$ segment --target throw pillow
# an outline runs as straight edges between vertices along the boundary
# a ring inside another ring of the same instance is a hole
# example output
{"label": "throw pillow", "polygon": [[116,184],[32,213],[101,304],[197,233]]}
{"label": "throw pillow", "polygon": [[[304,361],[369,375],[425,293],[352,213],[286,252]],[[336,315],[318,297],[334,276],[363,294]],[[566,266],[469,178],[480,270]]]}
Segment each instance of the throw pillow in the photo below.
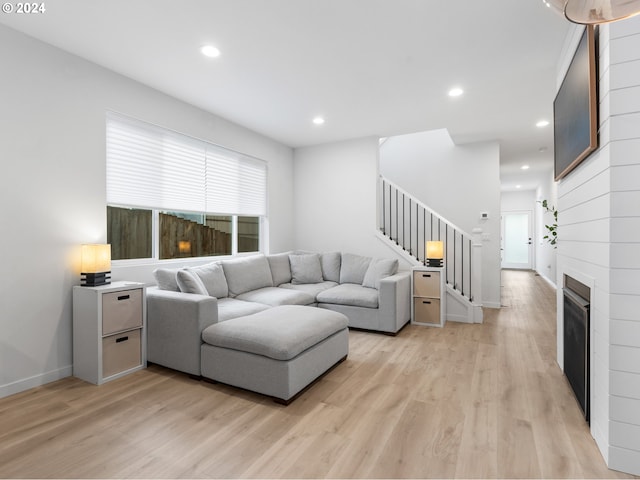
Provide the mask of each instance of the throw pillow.
{"label": "throw pillow", "polygon": [[323,280],[320,258],[319,254],[308,254],[304,255],[289,255],[289,260],[291,267],[292,280],[291,281],[292,284],[302,284],[321,283]]}
{"label": "throw pillow", "polygon": [[352,283],[362,285],[365,275],[371,261],[371,257],[366,257],[352,254],[344,253],[341,258],[340,281],[341,284],[346,283]]}
{"label": "throw pillow", "polygon": [[321,253],[321,264],[323,276],[324,280],[331,281],[338,283],[340,280],[340,276],[341,256],[340,252]]}
{"label": "throw pillow", "polygon": [[291,282],[291,271],[289,259],[289,252],[283,253],[267,255],[267,259],[270,267],[273,280],[273,286],[279,286],[279,285]]}
{"label": "throw pillow", "polygon": [[384,278],[396,274],[398,269],[398,259],[376,259],[371,262],[364,277],[362,284],[365,287],[379,289],[380,280]]}
{"label": "throw pillow", "polygon": [[229,289],[229,296],[233,297],[250,291],[273,286],[273,280],[268,260],[263,254],[241,257],[221,261]]}
{"label": "throw pillow", "polygon": [[203,295],[209,295],[206,288],[198,276],[194,272],[184,269],[182,269],[177,272],[177,283],[179,287],[181,292],[188,293],[198,294]]}
{"label": "throw pillow", "polygon": [[174,291],[180,291],[177,281],[176,277],[179,270],[178,268],[171,269],[167,268],[158,268],[153,271],[153,274],[159,289],[163,290]]}
{"label": "throw pillow", "polygon": [[219,263],[211,263],[205,265],[194,267],[188,267],[187,270],[196,274],[199,278],[210,296],[218,298],[224,298],[228,296],[228,285],[222,267]]}

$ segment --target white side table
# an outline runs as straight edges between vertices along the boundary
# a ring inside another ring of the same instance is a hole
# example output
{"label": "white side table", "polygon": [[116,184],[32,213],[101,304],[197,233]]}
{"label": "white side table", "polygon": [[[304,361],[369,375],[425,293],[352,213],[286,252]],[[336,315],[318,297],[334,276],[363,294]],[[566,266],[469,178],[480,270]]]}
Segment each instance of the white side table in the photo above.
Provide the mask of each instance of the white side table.
{"label": "white side table", "polygon": [[146,289],[144,284],[131,282],[115,282],[107,285],[95,287],[73,286],[73,375],[84,380],[98,385],[146,367]]}
{"label": "white side table", "polygon": [[411,324],[431,326],[443,327],[445,322],[446,314],[445,310],[446,302],[443,296],[444,290],[444,267],[436,267],[418,266],[412,268],[412,283],[411,287],[412,293],[411,320]]}

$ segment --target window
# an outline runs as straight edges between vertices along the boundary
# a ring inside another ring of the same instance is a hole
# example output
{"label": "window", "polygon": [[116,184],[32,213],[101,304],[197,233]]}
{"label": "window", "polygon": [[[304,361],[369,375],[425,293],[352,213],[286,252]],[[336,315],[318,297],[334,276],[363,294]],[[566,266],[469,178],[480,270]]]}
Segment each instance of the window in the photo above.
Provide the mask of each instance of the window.
{"label": "window", "polygon": [[148,258],[152,257],[153,234],[152,227],[152,211],[148,210],[129,208],[107,207],[107,243],[111,244],[111,256],[112,260],[129,259]]}
{"label": "window", "polygon": [[238,217],[238,252],[248,252],[257,251],[259,248],[259,217]]}
{"label": "window", "polygon": [[260,250],[260,232],[266,213],[266,162],[205,142],[116,114],[108,113],[107,118],[107,233],[114,260],[147,258],[168,259],[232,254]]}
{"label": "window", "polygon": [[[200,214],[190,214],[186,213],[161,211],[159,215],[159,259],[166,259],[220,255],[232,255],[232,228],[233,216],[212,216]],[[258,251],[258,247],[251,251]]]}

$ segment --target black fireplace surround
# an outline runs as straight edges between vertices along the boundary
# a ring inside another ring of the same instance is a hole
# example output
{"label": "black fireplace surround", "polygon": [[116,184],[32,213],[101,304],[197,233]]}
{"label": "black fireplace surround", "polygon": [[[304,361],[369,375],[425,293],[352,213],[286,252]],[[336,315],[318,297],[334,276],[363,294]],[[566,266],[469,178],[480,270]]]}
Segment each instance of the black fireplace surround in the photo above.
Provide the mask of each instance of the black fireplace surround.
{"label": "black fireplace surround", "polygon": [[570,384],[587,422],[590,420],[590,367],[589,343],[590,339],[590,288],[568,275],[564,275],[563,302],[563,318],[564,372]]}

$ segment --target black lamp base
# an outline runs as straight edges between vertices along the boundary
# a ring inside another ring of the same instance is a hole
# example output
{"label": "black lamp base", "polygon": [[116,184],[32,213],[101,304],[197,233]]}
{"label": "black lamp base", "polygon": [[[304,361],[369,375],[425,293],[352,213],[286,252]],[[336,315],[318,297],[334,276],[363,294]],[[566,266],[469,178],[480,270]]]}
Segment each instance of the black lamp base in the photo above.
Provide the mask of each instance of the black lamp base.
{"label": "black lamp base", "polygon": [[93,287],[97,286],[106,285],[111,283],[110,270],[109,272],[89,273],[81,273],[81,286]]}
{"label": "black lamp base", "polygon": [[426,266],[431,267],[441,267],[443,266],[443,262],[442,259],[427,259],[426,262]]}

